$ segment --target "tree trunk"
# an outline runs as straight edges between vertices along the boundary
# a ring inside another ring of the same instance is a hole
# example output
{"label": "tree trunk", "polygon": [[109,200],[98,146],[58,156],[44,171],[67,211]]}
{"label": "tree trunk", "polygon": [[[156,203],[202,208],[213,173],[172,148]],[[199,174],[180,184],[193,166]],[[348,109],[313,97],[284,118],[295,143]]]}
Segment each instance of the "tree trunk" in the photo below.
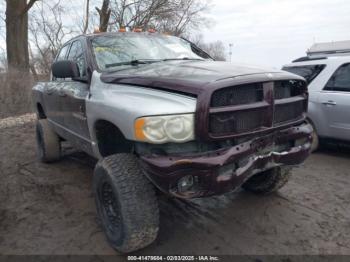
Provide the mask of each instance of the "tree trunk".
{"label": "tree trunk", "polygon": [[29,64],[28,41],[28,27],[27,0],[6,0],[7,3],[6,8],[6,33],[7,55],[8,65],[9,71],[14,71],[29,72]]}
{"label": "tree trunk", "polygon": [[100,18],[100,22],[99,31],[102,32],[106,32],[108,27],[108,23],[110,18],[111,13],[111,9],[109,8],[110,0],[103,0],[102,8],[100,10],[97,6],[96,9],[99,14]]}
{"label": "tree trunk", "polygon": [[90,0],[85,0],[86,2],[85,10],[85,14],[84,25],[83,34],[86,34],[88,29],[89,23],[89,10]]}

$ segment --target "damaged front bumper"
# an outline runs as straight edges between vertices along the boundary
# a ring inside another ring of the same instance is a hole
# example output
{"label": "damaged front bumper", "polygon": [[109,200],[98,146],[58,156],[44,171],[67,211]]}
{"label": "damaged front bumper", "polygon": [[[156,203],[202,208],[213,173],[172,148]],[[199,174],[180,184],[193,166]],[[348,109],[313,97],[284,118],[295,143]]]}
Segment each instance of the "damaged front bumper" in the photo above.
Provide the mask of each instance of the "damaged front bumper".
{"label": "damaged front bumper", "polygon": [[312,127],[308,124],[302,124],[304,125],[292,127],[261,137],[239,144],[233,147],[191,156],[141,156],[141,164],[150,180],[162,191],[181,198],[190,198],[201,197],[220,194],[233,190],[239,187],[248,179],[255,174],[274,167],[288,165],[299,165],[309,156],[312,139]]}

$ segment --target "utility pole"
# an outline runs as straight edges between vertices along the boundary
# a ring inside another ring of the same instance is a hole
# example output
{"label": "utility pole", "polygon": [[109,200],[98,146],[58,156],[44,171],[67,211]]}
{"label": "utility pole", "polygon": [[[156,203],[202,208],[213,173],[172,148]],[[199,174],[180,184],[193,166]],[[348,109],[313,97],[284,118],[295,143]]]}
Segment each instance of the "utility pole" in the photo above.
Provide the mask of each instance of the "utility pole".
{"label": "utility pole", "polygon": [[231,60],[229,60],[231,63],[232,55],[232,50],[233,44],[231,43],[229,43],[229,59]]}

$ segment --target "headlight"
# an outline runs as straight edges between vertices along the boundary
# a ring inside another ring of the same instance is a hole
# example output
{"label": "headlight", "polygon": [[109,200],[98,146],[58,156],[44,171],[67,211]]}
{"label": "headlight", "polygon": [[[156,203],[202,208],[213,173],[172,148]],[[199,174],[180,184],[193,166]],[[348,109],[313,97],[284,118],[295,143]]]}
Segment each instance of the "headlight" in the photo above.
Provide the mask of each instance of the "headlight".
{"label": "headlight", "polygon": [[154,116],[140,118],[135,121],[135,136],[137,140],[147,142],[160,144],[170,142],[185,142],[190,141],[194,139],[194,114],[184,114],[182,115]]}

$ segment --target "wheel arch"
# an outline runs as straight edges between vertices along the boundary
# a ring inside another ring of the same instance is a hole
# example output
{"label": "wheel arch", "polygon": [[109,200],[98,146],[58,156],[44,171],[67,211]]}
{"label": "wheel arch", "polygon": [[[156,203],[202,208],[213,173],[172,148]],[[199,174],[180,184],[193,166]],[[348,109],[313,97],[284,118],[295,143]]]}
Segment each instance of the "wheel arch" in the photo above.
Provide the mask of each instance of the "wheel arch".
{"label": "wheel arch", "polygon": [[101,156],[104,157],[119,153],[131,153],[133,150],[133,141],[126,139],[120,128],[112,122],[108,120],[103,119],[99,119],[94,122],[93,128],[96,141],[97,147]]}
{"label": "wheel arch", "polygon": [[310,123],[316,131],[317,131],[313,120],[308,116],[306,117],[306,121]]}
{"label": "wheel arch", "polygon": [[45,113],[45,112],[44,108],[40,102],[37,102],[36,105],[36,112],[39,120],[40,119],[46,119],[47,117]]}

